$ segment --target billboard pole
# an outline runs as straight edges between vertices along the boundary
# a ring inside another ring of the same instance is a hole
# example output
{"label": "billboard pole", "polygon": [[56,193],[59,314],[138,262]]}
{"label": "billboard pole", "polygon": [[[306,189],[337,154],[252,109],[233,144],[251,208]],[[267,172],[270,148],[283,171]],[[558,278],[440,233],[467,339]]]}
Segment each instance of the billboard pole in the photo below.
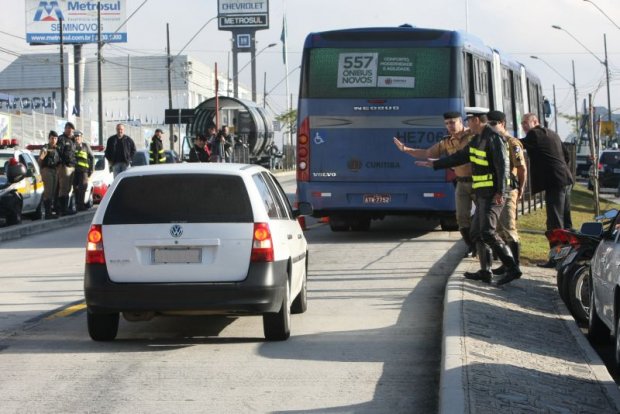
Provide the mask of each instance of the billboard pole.
{"label": "billboard pole", "polygon": [[59,19],[60,25],[60,77],[61,99],[61,118],[65,118],[65,93],[64,70],[64,53],[63,30],[63,19]]}
{"label": "billboard pole", "polygon": [[101,53],[103,45],[101,34],[101,12],[100,1],[98,1],[97,6],[97,24],[98,28],[97,37],[97,62],[98,84],[98,144],[103,146],[103,111],[102,78],[102,55]]}
{"label": "billboard pole", "polygon": [[[171,74],[171,67],[172,59],[170,53],[170,44],[169,27],[169,23],[166,24],[167,48],[167,68],[168,90],[168,102],[169,106],[168,109],[171,110],[172,108],[172,97]],[[174,132],[174,128],[173,124],[169,124],[169,133],[170,149],[174,149],[174,138],[173,134]]]}

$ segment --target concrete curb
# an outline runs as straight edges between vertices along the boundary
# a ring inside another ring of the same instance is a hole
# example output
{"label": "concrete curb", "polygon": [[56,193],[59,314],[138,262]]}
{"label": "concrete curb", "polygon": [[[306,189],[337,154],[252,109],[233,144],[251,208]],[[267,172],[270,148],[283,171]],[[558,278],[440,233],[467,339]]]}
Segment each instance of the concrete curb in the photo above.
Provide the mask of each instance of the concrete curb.
{"label": "concrete curb", "polygon": [[78,213],[70,216],[65,216],[57,219],[49,220],[40,220],[23,223],[19,225],[11,226],[0,229],[0,242],[9,240],[18,239],[25,236],[41,233],[70,226],[76,224],[86,223],[91,221],[96,211],[96,208],[92,208],[87,211]]}
{"label": "concrete curb", "polygon": [[[439,414],[459,414],[467,412],[466,390],[468,385],[464,368],[466,355],[464,348],[464,331],[462,314],[463,292],[463,283],[460,277],[455,277],[453,273],[450,277],[446,286],[446,292],[444,298],[442,353],[439,398]],[[454,273],[459,272],[458,266]]]}

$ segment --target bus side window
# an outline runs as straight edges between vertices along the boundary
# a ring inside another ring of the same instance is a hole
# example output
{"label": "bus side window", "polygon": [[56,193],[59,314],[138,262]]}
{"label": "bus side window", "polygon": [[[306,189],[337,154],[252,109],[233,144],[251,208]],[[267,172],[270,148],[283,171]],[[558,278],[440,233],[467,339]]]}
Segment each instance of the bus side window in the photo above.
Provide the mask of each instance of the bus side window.
{"label": "bus side window", "polygon": [[464,97],[465,97],[466,106],[475,106],[475,85],[474,64],[474,60],[472,54],[466,52],[465,61],[464,59],[465,65],[464,75],[467,81],[464,83],[466,88]]}

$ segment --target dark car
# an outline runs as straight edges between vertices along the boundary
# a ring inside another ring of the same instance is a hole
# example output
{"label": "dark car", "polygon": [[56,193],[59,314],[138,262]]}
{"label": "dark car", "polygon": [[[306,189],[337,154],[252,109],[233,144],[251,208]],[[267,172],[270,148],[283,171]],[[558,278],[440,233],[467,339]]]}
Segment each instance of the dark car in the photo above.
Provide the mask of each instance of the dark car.
{"label": "dark car", "polygon": [[[131,166],[140,166],[149,165],[149,149],[140,149],[142,150],[137,150],[132,159]],[[165,164],[173,163],[180,163],[179,158],[176,152],[172,150],[164,150],[166,158]]]}
{"label": "dark car", "polygon": [[[603,150],[599,158],[598,167],[598,175],[599,187],[600,189],[609,188],[617,189],[620,183],[620,150]],[[589,188],[592,189],[592,183],[590,180]]]}

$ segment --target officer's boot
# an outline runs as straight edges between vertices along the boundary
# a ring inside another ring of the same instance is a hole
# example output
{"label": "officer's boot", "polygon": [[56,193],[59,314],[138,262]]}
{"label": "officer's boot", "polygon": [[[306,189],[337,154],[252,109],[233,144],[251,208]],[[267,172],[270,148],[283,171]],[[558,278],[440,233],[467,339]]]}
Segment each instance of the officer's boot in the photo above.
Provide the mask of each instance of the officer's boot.
{"label": "officer's boot", "polygon": [[[509,247],[515,262],[517,266],[519,266],[520,250],[520,245],[518,242],[512,241],[508,243],[508,247]],[[501,265],[501,266],[497,268],[492,270],[493,275],[501,275],[505,273],[506,272],[506,268],[504,264]]]}
{"label": "officer's boot", "polygon": [[58,197],[57,201],[58,207],[57,211],[59,217],[65,216],[67,213],[67,209],[68,197]]}
{"label": "officer's boot", "polygon": [[461,235],[467,246],[467,251],[464,257],[474,257],[475,255],[474,253],[476,249],[476,245],[472,242],[470,234],[470,228],[460,228],[459,230]]}
{"label": "officer's boot", "polygon": [[486,283],[490,283],[492,279],[491,267],[492,263],[492,253],[488,246],[481,242],[476,243],[477,249],[477,253],[479,260],[480,265],[480,269],[476,272],[465,272],[464,274],[465,278],[472,280],[480,280]]}
{"label": "officer's boot", "polygon": [[510,282],[516,279],[520,278],[522,273],[517,262],[515,260],[509,247],[502,243],[500,243],[495,246],[494,252],[495,251],[498,257],[502,262],[506,269],[505,275],[501,279],[497,281],[497,286],[502,285]]}
{"label": "officer's boot", "polygon": [[44,209],[45,219],[51,219],[56,218],[52,213],[52,201],[50,200],[44,200]]}

